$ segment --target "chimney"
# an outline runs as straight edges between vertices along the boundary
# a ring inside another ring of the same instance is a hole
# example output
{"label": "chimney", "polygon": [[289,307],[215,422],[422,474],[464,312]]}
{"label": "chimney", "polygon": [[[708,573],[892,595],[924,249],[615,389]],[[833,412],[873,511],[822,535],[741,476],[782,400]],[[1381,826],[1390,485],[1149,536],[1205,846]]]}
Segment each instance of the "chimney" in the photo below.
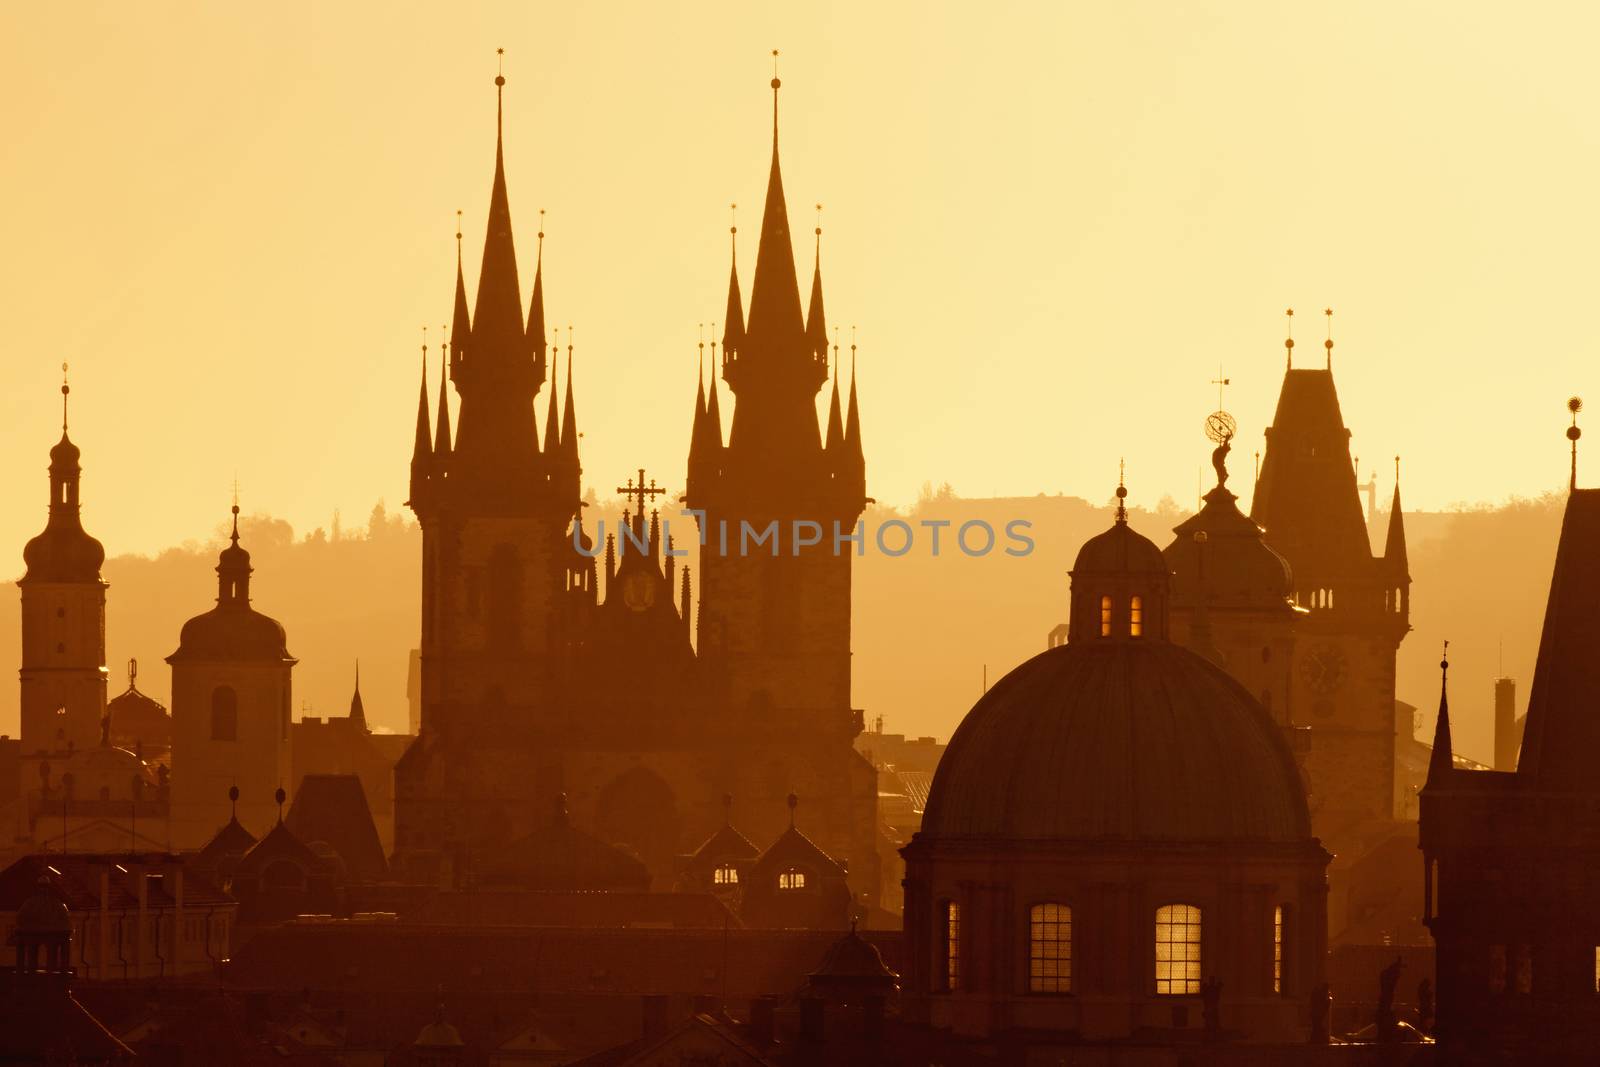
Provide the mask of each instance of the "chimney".
{"label": "chimney", "polygon": [[1515,771],[1520,744],[1515,722],[1516,684],[1513,678],[1503,677],[1495,680],[1494,697],[1494,769],[1498,771]]}
{"label": "chimney", "polygon": [[771,996],[758,996],[750,1002],[750,1026],[752,1042],[759,1047],[764,1047],[773,1043],[775,1036],[775,998]]}
{"label": "chimney", "polygon": [[805,1043],[820,1044],[824,1036],[824,1002],[821,998],[807,996],[801,998],[799,1006],[800,1040]]}
{"label": "chimney", "polygon": [[647,1040],[661,1037],[668,1031],[668,1007],[669,999],[666,995],[656,994],[647,994],[642,997],[642,1036]]}

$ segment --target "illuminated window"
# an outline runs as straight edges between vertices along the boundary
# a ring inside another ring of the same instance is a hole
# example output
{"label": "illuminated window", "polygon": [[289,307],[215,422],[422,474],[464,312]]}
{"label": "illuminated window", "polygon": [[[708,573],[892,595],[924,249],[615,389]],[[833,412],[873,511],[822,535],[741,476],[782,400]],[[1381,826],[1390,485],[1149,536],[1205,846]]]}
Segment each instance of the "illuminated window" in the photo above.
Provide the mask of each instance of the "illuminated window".
{"label": "illuminated window", "polygon": [[1274,908],[1273,931],[1273,991],[1280,994],[1283,990],[1284,928],[1284,909],[1281,905]]}
{"label": "illuminated window", "polygon": [[713,874],[713,880],[715,885],[736,885],[738,881],[738,870],[730,864],[725,864],[716,868]]}
{"label": "illuminated window", "polygon": [[955,991],[959,989],[960,981],[960,910],[958,902],[948,901],[944,903],[943,930],[944,982],[945,991]]}
{"label": "illuminated window", "polygon": [[1112,616],[1112,598],[1108,596],[1102,596],[1100,606],[1100,637],[1109,636],[1111,632]]}
{"label": "illuminated window", "polygon": [[1195,906],[1178,904],[1159,907],[1156,914],[1155,959],[1156,993],[1166,995],[1186,995],[1199,993],[1201,985],[1201,910]]}
{"label": "illuminated window", "polygon": [[1034,904],[1030,911],[1030,993],[1065,993],[1071,991],[1072,935],[1072,918],[1070,906],[1057,903]]}
{"label": "illuminated window", "polygon": [[1143,611],[1142,602],[1142,597],[1135,595],[1130,600],[1129,633],[1132,637],[1142,636]]}
{"label": "illuminated window", "polygon": [[806,883],[805,873],[797,868],[790,868],[780,873],[778,883],[779,890],[799,890],[804,888]]}

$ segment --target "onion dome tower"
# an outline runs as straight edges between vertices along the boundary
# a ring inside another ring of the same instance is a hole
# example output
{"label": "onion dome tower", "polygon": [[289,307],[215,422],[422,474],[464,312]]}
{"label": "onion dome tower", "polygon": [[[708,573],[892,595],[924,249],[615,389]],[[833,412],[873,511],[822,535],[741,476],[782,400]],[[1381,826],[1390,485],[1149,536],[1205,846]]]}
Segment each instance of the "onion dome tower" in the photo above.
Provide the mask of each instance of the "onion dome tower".
{"label": "onion dome tower", "polygon": [[1228,1023],[1258,1040],[1305,1040],[1304,998],[1322,981],[1327,854],[1312,836],[1306,798],[1288,745],[1253,696],[1214,663],[1170,640],[1168,563],[1153,543],[1128,527],[1121,486],[1113,527],[1083,545],[1071,572],[1070,639],[1017,667],[982,697],[957,729],[933,779],[922,827],[905,850],[908,1010],[921,1022],[979,1036],[1010,1028],[1069,1032],[1084,1040],[1115,1040],[1137,1031],[1199,1027],[1202,989],[1216,979],[1228,990]]}
{"label": "onion dome tower", "polygon": [[80,514],[80,451],[67,434],[69,385],[62,381],[62,436],[50,452],[50,496],[47,526],[24,547],[25,575],[20,579],[23,641],[21,674],[21,737],[24,754],[54,753],[96,745],[106,708],[107,674],[105,663],[105,584],[99,572],[105,557],[103,545],[83,529]]}
{"label": "onion dome tower", "polygon": [[287,650],[284,626],[251,606],[251,554],[240,545],[237,503],[233,505],[230,544],[219,554],[217,606],[183,624],[179,648],[166,659],[172,668],[173,768],[173,821],[175,838],[181,847],[203,846],[228,813],[221,800],[232,785],[242,792],[237,815],[246,826],[271,826],[275,816],[270,797],[282,783],[290,781],[289,740],[292,701],[291,670],[297,661]]}

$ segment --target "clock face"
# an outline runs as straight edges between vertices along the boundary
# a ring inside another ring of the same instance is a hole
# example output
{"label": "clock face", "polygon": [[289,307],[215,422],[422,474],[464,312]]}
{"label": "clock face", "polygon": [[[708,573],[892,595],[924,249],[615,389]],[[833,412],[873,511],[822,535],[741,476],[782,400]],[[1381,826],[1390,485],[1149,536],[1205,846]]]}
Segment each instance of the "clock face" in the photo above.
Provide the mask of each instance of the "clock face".
{"label": "clock face", "polygon": [[640,612],[648,610],[655,602],[656,592],[653,576],[645,573],[634,573],[624,581],[622,591],[624,603],[633,611]]}
{"label": "clock face", "polygon": [[1339,689],[1345,681],[1348,672],[1346,660],[1342,652],[1332,645],[1321,645],[1311,650],[1301,664],[1301,673],[1311,690],[1318,695],[1330,695]]}

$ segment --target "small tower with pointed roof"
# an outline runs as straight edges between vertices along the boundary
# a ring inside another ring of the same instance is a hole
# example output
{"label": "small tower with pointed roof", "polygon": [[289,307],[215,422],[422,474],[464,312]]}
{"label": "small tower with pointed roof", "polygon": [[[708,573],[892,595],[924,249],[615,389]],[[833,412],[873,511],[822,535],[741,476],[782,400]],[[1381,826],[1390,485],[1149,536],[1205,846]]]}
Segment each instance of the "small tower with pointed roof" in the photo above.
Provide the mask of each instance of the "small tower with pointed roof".
{"label": "small tower with pointed roof", "polygon": [[67,405],[70,388],[62,381],[62,436],[50,452],[50,498],[46,528],[24,546],[25,575],[20,579],[22,622],[21,707],[21,742],[25,756],[91,747],[97,743],[106,709],[108,672],[105,661],[105,605],[107,584],[99,572],[105,556],[102,544],[84,530],[80,518],[80,451],[68,435]]}
{"label": "small tower with pointed roof", "polygon": [[173,772],[172,819],[174,844],[185,849],[204,845],[230,811],[222,800],[232,785],[240,788],[239,819],[248,826],[271,826],[273,790],[291,779],[291,745],[292,669],[297,661],[287,650],[285,629],[278,621],[256,610],[251,604],[251,554],[242,546],[238,526],[239,505],[233,504],[229,545],[218,556],[216,606],[184,624],[178,649],[166,659],[172,668]]}
{"label": "small tower with pointed roof", "polygon": [[1266,429],[1266,447],[1249,517],[1265,531],[1265,543],[1288,562],[1293,578],[1292,600],[1304,613],[1297,622],[1290,692],[1294,724],[1311,728],[1307,768],[1320,826],[1336,854],[1347,857],[1376,824],[1391,821],[1397,808],[1395,780],[1397,723],[1394,659],[1410,625],[1403,517],[1395,506],[1384,556],[1372,552],[1354,463],[1331,368],[1331,309],[1324,367],[1295,367],[1293,340],[1285,341],[1289,359],[1272,425]]}

